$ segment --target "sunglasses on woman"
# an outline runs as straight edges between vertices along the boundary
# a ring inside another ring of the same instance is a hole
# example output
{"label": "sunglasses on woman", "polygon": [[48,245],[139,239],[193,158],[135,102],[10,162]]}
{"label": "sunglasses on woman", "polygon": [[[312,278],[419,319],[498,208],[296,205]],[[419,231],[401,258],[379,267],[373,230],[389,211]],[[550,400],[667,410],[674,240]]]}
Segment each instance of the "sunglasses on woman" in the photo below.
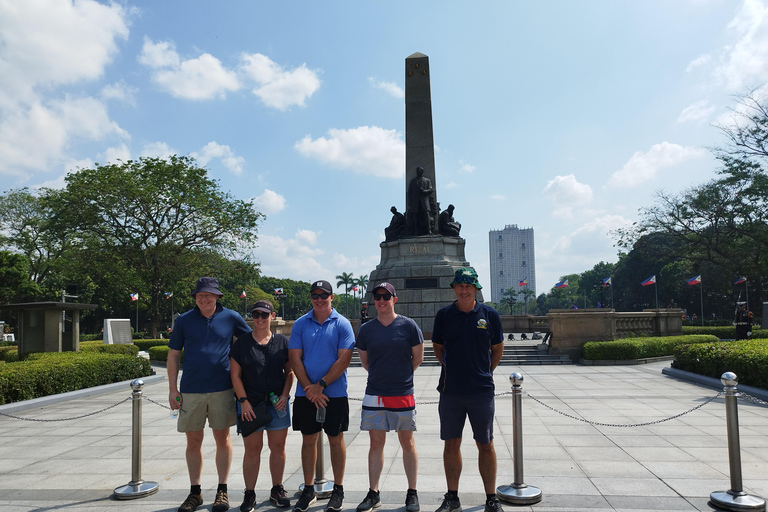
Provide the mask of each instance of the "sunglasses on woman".
{"label": "sunglasses on woman", "polygon": [[266,319],[270,317],[272,313],[264,312],[255,312],[251,314],[254,319],[262,318],[260,319]]}
{"label": "sunglasses on woman", "polygon": [[311,298],[314,300],[320,299],[324,300],[328,298],[331,295],[327,293],[323,293],[321,294],[311,294]]}

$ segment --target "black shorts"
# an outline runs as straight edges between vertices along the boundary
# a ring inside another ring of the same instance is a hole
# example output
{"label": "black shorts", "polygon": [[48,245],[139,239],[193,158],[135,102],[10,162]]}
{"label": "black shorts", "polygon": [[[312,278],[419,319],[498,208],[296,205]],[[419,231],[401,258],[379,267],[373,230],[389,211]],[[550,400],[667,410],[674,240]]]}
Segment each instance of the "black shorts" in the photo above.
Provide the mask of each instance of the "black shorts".
{"label": "black shorts", "polygon": [[467,416],[471,424],[474,440],[480,444],[489,444],[493,438],[493,424],[495,412],[495,398],[493,392],[469,395],[454,395],[441,393],[438,408],[440,423],[440,439],[447,440],[461,438]]}
{"label": "black shorts", "polygon": [[347,430],[349,425],[349,412],[348,397],[343,397],[329,398],[326,414],[326,419],[323,424],[316,422],[316,415],[317,409],[314,404],[305,397],[294,397],[293,410],[292,427],[294,431],[299,431],[304,435],[311,435],[320,432],[321,428],[329,437],[334,437]]}

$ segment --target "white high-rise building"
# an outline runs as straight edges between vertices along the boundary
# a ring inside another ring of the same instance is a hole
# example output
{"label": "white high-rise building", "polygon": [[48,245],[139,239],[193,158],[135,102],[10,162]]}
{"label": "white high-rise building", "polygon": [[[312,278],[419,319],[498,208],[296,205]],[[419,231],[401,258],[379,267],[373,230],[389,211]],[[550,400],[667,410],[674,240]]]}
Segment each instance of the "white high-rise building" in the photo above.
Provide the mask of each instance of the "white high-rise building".
{"label": "white high-rise building", "polygon": [[[489,242],[491,293],[491,301],[499,303],[503,297],[503,292],[511,288],[519,292],[526,287],[536,293],[534,234],[533,228],[519,229],[517,224],[505,226],[504,230],[490,230],[489,235]],[[527,285],[519,286],[520,281],[526,281]]]}

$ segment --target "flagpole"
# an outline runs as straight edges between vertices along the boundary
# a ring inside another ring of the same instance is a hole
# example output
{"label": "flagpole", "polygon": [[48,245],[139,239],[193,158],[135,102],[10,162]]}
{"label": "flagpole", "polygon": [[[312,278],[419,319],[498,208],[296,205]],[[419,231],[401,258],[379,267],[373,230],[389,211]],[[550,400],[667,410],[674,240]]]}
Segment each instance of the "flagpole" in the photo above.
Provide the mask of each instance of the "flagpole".
{"label": "flagpole", "polygon": [[138,335],[139,329],[139,310],[138,306],[139,304],[138,297],[137,295],[136,305],[137,303],[136,312],[136,332]]}
{"label": "flagpole", "polygon": [[746,310],[749,311],[749,307],[748,290],[748,280],[745,280],[745,290],[746,306]]}
{"label": "flagpole", "polygon": [[654,282],[655,295],[656,301],[656,307],[657,311],[659,309],[658,298],[658,286],[657,282]]}
{"label": "flagpole", "polygon": [[703,299],[703,285],[700,281],[700,296],[701,316],[701,325],[704,326],[704,320]]}

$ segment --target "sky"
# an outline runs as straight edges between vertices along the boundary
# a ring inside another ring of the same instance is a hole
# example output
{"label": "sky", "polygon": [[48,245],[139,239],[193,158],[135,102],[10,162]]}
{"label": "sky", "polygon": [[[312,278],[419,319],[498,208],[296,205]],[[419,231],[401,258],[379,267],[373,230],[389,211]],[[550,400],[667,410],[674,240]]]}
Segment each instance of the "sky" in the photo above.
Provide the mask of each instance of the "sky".
{"label": "sky", "polygon": [[768,83],[768,0],[551,1],[547,2],[422,0],[418,1],[140,1],[0,0],[0,189],[62,187],[65,174],[95,165],[148,156],[191,155],[235,198],[253,201],[264,215],[254,256],[265,275],[307,281],[370,273],[379,262],[391,205],[405,210],[404,66],[406,57],[418,51],[430,57],[437,199],[443,205],[454,204],[469,262],[478,270],[481,284],[490,285],[488,232],[515,224],[535,231],[537,293],[547,292],[564,275],[587,271],[600,261],[616,262],[618,250],[611,232],[638,220],[638,208],[653,206],[657,192],[677,193],[716,177],[717,163],[707,148],[726,142],[716,124],[728,124],[737,96]]}

